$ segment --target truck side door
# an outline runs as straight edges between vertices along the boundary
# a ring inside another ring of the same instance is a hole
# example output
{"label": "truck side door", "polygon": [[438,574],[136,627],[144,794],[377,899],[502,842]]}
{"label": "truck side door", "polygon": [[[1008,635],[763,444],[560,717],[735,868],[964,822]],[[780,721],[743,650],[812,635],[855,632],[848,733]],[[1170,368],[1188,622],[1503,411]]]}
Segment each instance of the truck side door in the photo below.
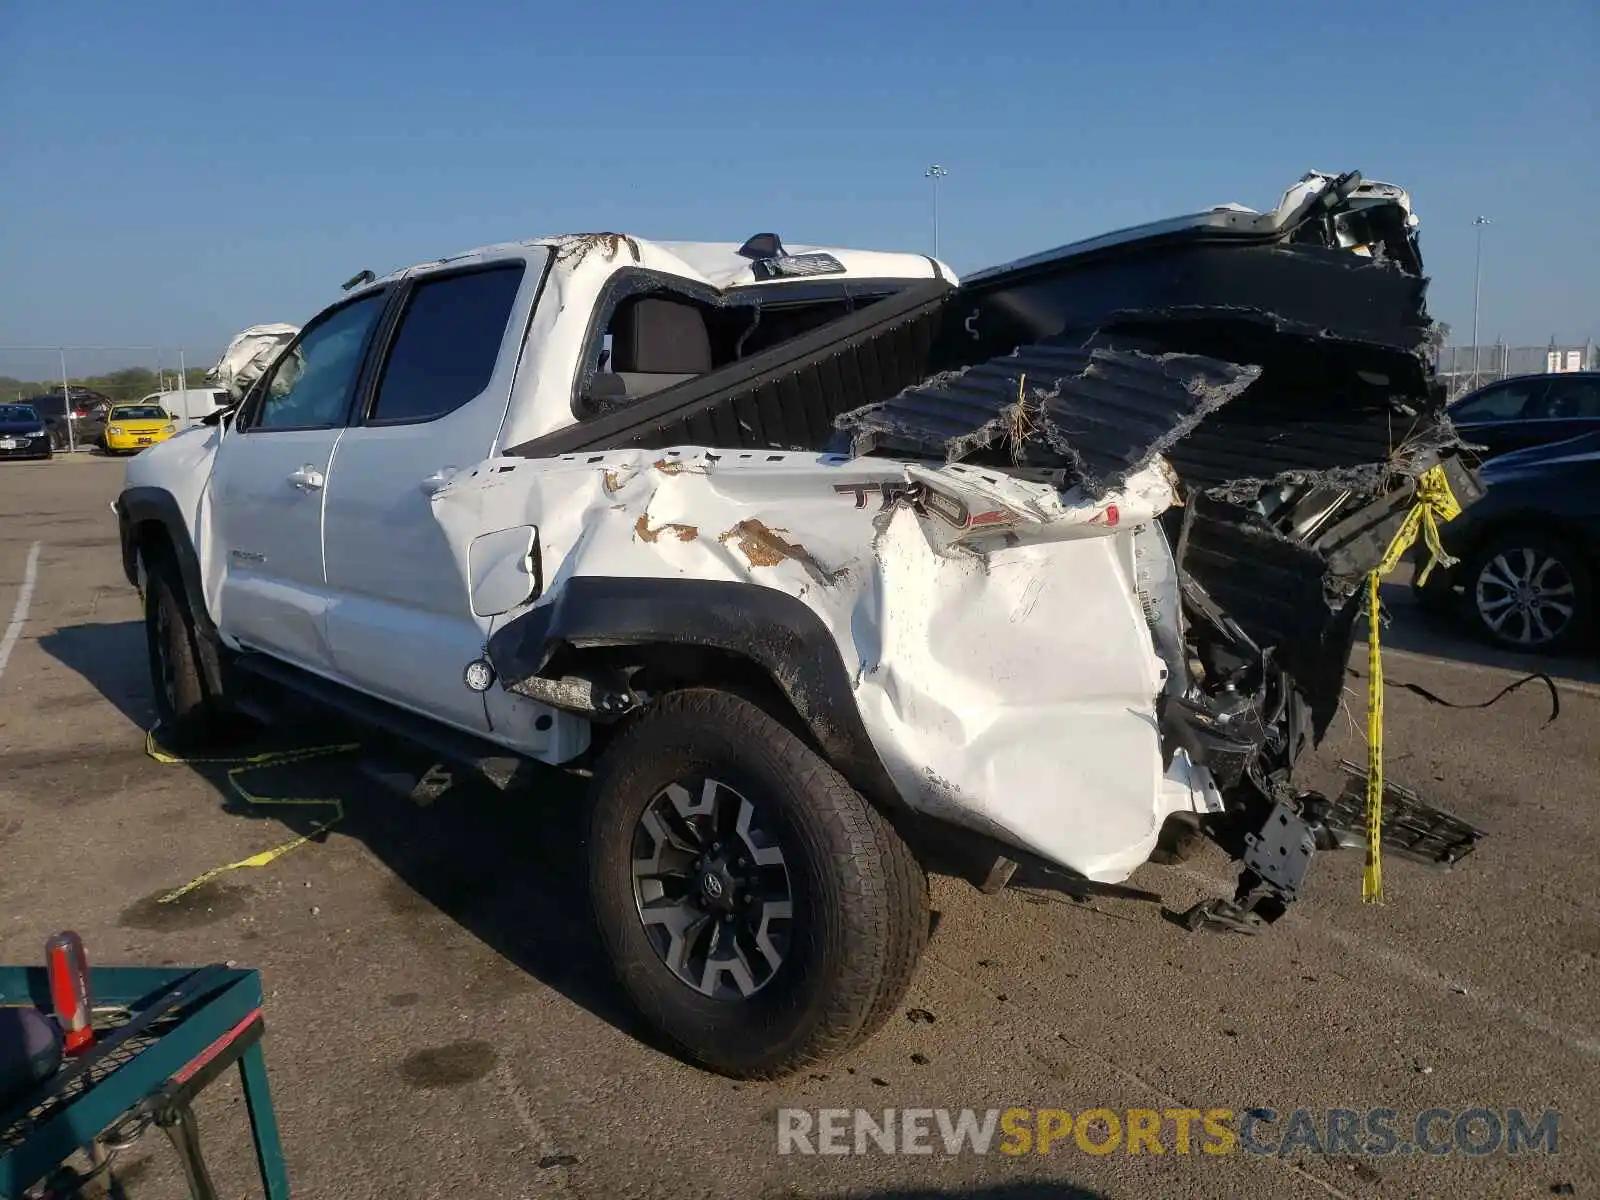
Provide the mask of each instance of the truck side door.
{"label": "truck side door", "polygon": [[327,476],[373,336],[390,294],[379,290],[332,308],[314,319],[253,390],[234,424],[220,440],[210,482],[210,507],[221,574],[218,596],[218,625],[225,637],[246,648],[263,651],[303,668],[327,675],[334,670],[325,630],[327,600],[323,562],[323,503]]}
{"label": "truck side door", "polygon": [[469,468],[493,454],[505,417],[524,332],[550,255],[545,248],[526,248],[514,256],[429,271],[407,280],[374,377],[338,447],[327,491],[324,520],[328,585],[333,599],[327,624],[335,662],[343,678],[363,691],[474,733],[489,729],[483,694],[469,690],[462,681],[463,668],[481,654],[490,618],[474,616],[468,589],[468,545],[454,545],[432,514],[431,497],[455,471]]}

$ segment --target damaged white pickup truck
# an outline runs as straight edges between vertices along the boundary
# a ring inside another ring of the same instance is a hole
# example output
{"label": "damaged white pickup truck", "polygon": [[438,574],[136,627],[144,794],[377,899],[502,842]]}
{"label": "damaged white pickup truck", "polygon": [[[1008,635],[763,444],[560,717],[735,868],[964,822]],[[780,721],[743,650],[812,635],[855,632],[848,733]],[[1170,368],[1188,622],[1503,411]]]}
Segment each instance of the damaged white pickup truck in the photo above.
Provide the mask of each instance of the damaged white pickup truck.
{"label": "damaged white pickup truck", "polygon": [[[262,327],[218,366],[241,400],[213,422],[136,456],[117,504],[127,576],[144,592],[153,680],[165,738],[199,741],[232,709],[265,714],[287,693],[392,729],[487,771],[527,759],[593,772],[590,883],[598,928],[625,990],[652,1022],[699,1064],[739,1077],[778,1076],[858,1043],[904,995],[929,932],[925,870],[937,864],[996,889],[1021,862],[1094,890],[1209,835],[1243,863],[1238,893],[1191,909],[1190,927],[1248,930],[1275,919],[1295,896],[1314,850],[1359,842],[1360,804],[1300,790],[1293,765],[1336,713],[1366,573],[1412,506],[1420,473],[1441,466],[1464,503],[1476,497],[1426,354],[1432,330],[1409,196],[1351,175],[1308,174],[1268,213],[1226,206],[1068,246],[963,280],[924,256],[786,247],[771,233],[738,245],[656,243],[605,233],[499,245],[375,278],[366,271],[306,327]],[[1397,792],[1388,831],[1415,856],[1454,862],[1479,832]]]}

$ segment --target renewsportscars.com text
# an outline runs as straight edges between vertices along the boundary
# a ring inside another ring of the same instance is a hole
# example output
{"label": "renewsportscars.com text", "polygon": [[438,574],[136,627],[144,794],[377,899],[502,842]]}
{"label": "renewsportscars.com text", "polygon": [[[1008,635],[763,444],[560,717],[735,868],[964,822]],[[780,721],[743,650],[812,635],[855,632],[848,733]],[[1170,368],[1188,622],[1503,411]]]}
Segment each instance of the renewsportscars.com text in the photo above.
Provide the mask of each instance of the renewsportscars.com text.
{"label": "renewsportscars.com text", "polygon": [[1407,1118],[1390,1108],[1269,1109],[1067,1109],[1016,1107],[1004,1109],[779,1109],[777,1127],[779,1154],[989,1154],[1020,1155],[1062,1153],[1292,1156],[1300,1153],[1332,1156],[1556,1154],[1560,1115],[1553,1109],[1531,1114],[1517,1108],[1428,1109]]}

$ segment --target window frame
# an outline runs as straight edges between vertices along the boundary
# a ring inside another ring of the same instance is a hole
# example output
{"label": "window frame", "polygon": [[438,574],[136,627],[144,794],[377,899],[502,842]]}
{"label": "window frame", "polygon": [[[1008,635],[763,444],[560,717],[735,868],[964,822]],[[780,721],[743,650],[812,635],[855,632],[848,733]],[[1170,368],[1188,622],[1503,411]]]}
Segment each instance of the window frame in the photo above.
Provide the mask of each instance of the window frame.
{"label": "window frame", "polygon": [[[492,388],[506,355],[507,342],[515,325],[519,299],[523,296],[533,262],[519,255],[426,272],[404,279],[397,288],[388,313],[376,332],[370,373],[356,393],[352,407],[347,414],[346,423],[350,428],[394,428],[430,424],[448,417],[473,403]],[[381,387],[412,299],[422,288],[464,277],[498,271],[518,271],[519,277],[486,385],[478,392],[446,411],[424,417],[386,418],[373,416]],[[539,282],[540,290],[549,271],[548,259]],[[525,328],[518,336],[518,350],[526,335]]]}
{"label": "window frame", "polygon": [[374,351],[392,314],[395,290],[390,284],[346,298],[322,310],[305,325],[252,386],[240,405],[238,414],[233,423],[233,432],[243,435],[337,430],[348,424],[350,408],[348,401],[343,410],[329,422],[306,425],[262,427],[257,422],[266,398],[267,388],[282,363],[301,346],[304,340],[340,313],[355,305],[375,298],[379,301],[377,318],[368,334],[356,372],[352,398],[360,397],[369,383]]}
{"label": "window frame", "polygon": [[1489,399],[1496,394],[1517,386],[1532,386],[1534,390],[1525,401],[1522,412],[1514,416],[1502,416],[1492,415],[1476,416],[1451,414],[1452,420],[1467,424],[1499,424],[1536,419],[1523,415],[1529,407],[1541,401],[1548,389],[1548,381],[1537,375],[1513,377],[1484,387],[1471,396],[1464,398],[1464,404],[1472,404]]}
{"label": "window frame", "polygon": [[[624,264],[606,278],[594,300],[580,347],[569,399],[569,408],[577,424],[588,423],[600,415],[584,403],[584,396],[599,374],[598,363],[606,334],[619,307],[628,300],[649,296],[674,297],[712,309],[743,309],[757,315],[764,305],[782,306],[843,301],[850,306],[846,316],[861,303],[872,303],[926,280],[892,278],[808,277],[791,280],[742,284],[722,289],[652,268]],[[709,376],[736,365],[736,361],[714,367]]]}
{"label": "window frame", "polygon": [[[1546,412],[1550,411],[1562,388],[1569,388],[1575,393],[1584,384],[1593,395],[1600,396],[1600,377],[1586,372],[1581,373],[1554,373],[1545,380],[1545,388]],[[1585,421],[1600,421],[1600,410],[1593,415],[1581,414],[1573,416],[1553,416],[1539,419],[1564,422]]]}

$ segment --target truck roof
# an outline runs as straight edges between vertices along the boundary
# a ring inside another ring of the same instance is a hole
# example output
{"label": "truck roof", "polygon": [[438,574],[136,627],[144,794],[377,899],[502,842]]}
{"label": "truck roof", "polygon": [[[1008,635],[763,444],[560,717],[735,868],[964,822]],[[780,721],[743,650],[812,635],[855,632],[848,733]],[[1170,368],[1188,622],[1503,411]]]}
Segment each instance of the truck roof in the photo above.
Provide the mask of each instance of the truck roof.
{"label": "truck roof", "polygon": [[760,234],[744,242],[659,241],[620,233],[588,233],[545,236],[479,247],[443,258],[417,263],[368,282],[372,288],[416,273],[494,258],[544,245],[556,251],[552,269],[574,271],[594,254],[609,262],[627,261],[721,290],[792,282],[798,278],[931,280],[941,278],[955,284],[957,275],[945,264],[925,254],[784,243],[773,234]]}

